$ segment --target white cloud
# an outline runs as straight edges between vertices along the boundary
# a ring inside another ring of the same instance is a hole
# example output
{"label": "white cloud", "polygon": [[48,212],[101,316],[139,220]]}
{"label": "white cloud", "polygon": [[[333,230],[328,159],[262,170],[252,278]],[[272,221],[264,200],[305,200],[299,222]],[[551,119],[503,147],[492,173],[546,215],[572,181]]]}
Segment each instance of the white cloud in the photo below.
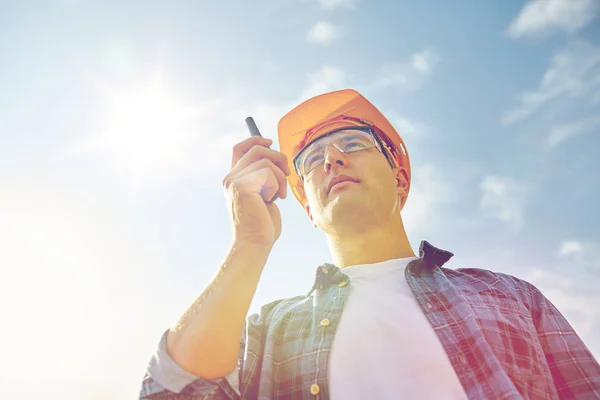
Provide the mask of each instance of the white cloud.
{"label": "white cloud", "polygon": [[547,144],[552,147],[554,147],[576,136],[588,133],[596,128],[600,129],[600,117],[592,117],[564,124],[560,124],[552,128],[547,139]]}
{"label": "white cloud", "polygon": [[[581,268],[581,270],[595,274],[600,278],[598,271],[600,271],[600,243],[590,240],[576,240],[569,238],[562,241],[556,253],[556,255],[566,260],[566,262],[576,262]],[[600,286],[593,286],[597,288]]]}
{"label": "white cloud", "polygon": [[558,253],[561,256],[567,256],[573,254],[582,252],[583,248],[582,244],[580,242],[576,241],[563,241],[560,246]]}
{"label": "white cloud", "polygon": [[429,49],[425,49],[412,55],[410,60],[403,62],[393,62],[384,64],[381,68],[379,77],[376,81],[376,86],[385,87],[397,85],[412,89],[419,88],[441,58],[436,53]]}
{"label": "white cloud", "polygon": [[533,0],[526,4],[512,23],[508,29],[509,35],[514,38],[530,35],[538,35],[552,31],[561,30],[570,33],[578,31],[590,22],[594,17],[599,4],[598,0]]}
{"label": "white cloud", "polygon": [[416,123],[402,116],[398,116],[391,121],[394,126],[398,131],[401,136],[406,135],[414,135],[418,130]]}
{"label": "white cloud", "polygon": [[581,41],[574,41],[556,53],[552,59],[550,68],[545,72],[537,90],[524,92],[520,97],[520,104],[503,117],[503,123],[508,125],[528,117],[547,105],[560,99],[571,101],[575,98],[582,98],[594,102],[600,99],[600,47]]}
{"label": "white cloud", "polygon": [[355,8],[356,4],[356,0],[318,0],[318,2],[322,8],[330,10],[333,10],[341,8],[346,8],[350,9]]}
{"label": "white cloud", "polygon": [[443,172],[437,167],[432,164],[425,164],[412,167],[412,181],[409,196],[405,207],[402,212],[402,216],[405,227],[409,232],[422,232],[435,226],[440,214],[435,211],[441,206],[453,202],[456,198],[449,179],[446,179]]}
{"label": "white cloud", "polygon": [[393,110],[384,110],[384,114],[396,129],[401,136],[406,140],[408,139],[412,145],[411,147],[415,146],[419,140],[423,139],[431,135],[434,129],[433,127],[427,124],[402,115]]}
{"label": "white cloud", "polygon": [[434,53],[430,50],[426,49],[422,51],[414,54],[413,54],[411,58],[411,64],[415,70],[425,74],[429,72],[434,65],[439,61],[439,57]]}
{"label": "white cloud", "polygon": [[345,88],[347,73],[341,68],[333,66],[324,66],[317,72],[308,74],[307,84],[300,97],[302,101],[314,96],[330,91],[337,90]]}
{"label": "white cloud", "polygon": [[337,29],[334,25],[327,21],[318,21],[315,25],[311,27],[307,35],[307,39],[309,43],[324,45],[326,46],[331,44],[333,40],[339,36],[339,33]]}
{"label": "white cloud", "polygon": [[523,223],[523,209],[528,189],[527,185],[523,182],[517,181],[511,178],[507,178],[491,175],[485,177],[480,185],[482,196],[480,206],[491,215],[501,221],[511,225],[514,229],[520,229]]}

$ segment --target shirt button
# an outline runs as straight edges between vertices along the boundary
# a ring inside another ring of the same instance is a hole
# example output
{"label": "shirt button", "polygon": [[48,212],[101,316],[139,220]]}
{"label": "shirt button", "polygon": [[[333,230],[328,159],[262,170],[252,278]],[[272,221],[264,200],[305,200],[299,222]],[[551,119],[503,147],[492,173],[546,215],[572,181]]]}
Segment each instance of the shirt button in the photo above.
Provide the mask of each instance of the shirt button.
{"label": "shirt button", "polygon": [[326,327],[324,326],[328,326],[330,324],[330,320],[326,318],[325,318],[320,321],[320,325]]}
{"label": "shirt button", "polygon": [[467,361],[464,355],[462,353],[459,355],[459,359],[462,364],[466,364],[467,362]]}
{"label": "shirt button", "polygon": [[316,384],[312,384],[310,388],[310,391],[312,395],[316,395],[319,394],[320,390],[320,389],[319,385],[315,383]]}
{"label": "shirt button", "polygon": [[343,288],[347,286],[347,282],[345,281],[340,282],[338,285],[340,288]]}
{"label": "shirt button", "polygon": [[433,307],[434,306],[430,303],[427,303],[427,308],[431,310]]}

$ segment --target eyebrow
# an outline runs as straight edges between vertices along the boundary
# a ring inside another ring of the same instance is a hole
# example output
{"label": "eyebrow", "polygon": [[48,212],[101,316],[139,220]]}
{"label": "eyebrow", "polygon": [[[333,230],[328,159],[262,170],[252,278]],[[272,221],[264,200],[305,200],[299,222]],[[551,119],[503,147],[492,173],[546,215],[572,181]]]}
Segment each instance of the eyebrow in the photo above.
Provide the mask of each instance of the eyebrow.
{"label": "eyebrow", "polygon": [[[353,132],[357,131],[365,133],[367,133],[363,131],[358,129],[345,128],[338,130],[326,134],[316,139],[307,146],[314,145],[323,139],[338,134],[347,130]],[[346,135],[341,135],[342,138]]]}

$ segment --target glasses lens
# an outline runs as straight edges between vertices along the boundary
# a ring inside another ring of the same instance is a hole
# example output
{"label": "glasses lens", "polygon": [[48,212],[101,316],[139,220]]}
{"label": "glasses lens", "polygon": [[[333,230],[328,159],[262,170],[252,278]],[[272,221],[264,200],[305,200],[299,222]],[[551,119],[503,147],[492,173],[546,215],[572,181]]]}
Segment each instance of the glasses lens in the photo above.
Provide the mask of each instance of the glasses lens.
{"label": "glasses lens", "polygon": [[304,176],[320,165],[324,163],[325,157],[325,151],[331,143],[340,151],[344,153],[350,153],[371,148],[376,145],[374,140],[367,128],[355,129],[345,129],[322,137],[309,144],[297,157],[295,161],[296,167],[302,176]]}

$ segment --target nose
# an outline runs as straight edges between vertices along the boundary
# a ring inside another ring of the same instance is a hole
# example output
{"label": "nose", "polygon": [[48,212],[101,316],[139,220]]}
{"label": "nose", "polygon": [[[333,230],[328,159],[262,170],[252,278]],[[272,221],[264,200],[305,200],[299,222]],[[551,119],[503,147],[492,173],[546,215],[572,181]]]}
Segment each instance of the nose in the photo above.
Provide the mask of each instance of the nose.
{"label": "nose", "polygon": [[329,172],[334,166],[345,166],[346,164],[345,155],[331,144],[329,144],[326,149],[324,159],[324,164],[325,172]]}

